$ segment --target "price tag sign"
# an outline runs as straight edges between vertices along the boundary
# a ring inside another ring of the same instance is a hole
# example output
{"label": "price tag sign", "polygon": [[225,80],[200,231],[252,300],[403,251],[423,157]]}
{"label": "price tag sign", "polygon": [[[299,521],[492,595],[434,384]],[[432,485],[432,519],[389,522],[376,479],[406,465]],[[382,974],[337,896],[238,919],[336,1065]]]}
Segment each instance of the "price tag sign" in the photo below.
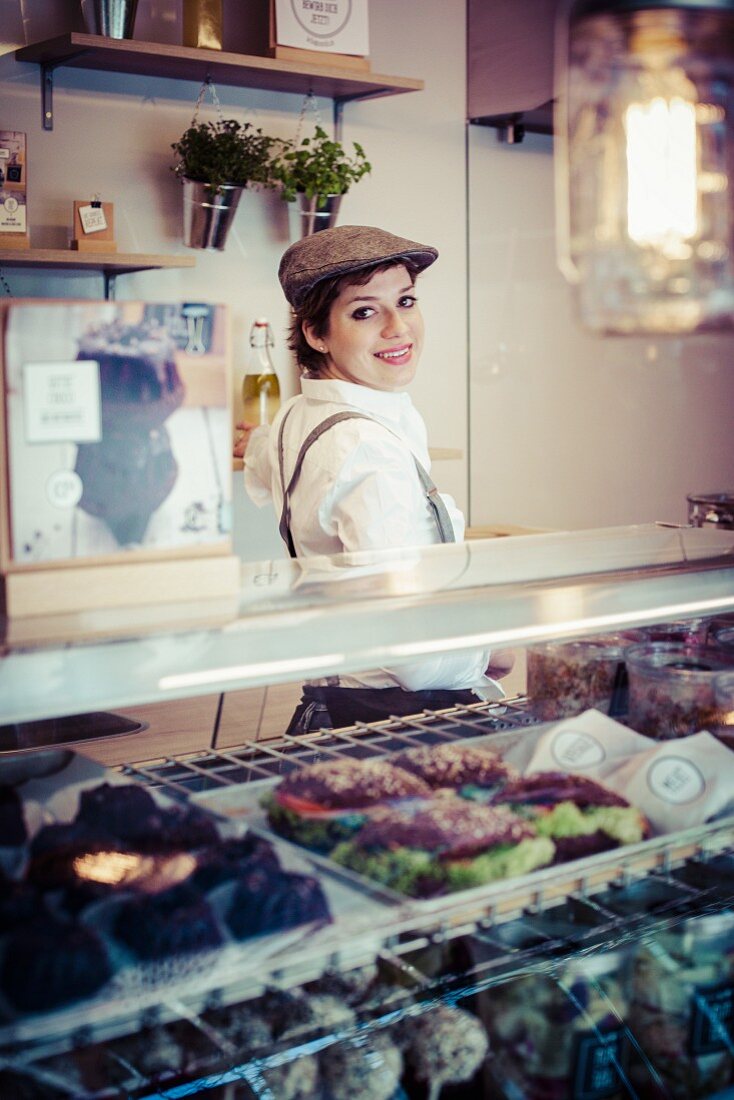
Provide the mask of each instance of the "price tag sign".
{"label": "price tag sign", "polygon": [[83,231],[87,234],[99,232],[107,229],[107,223],[103,207],[90,204],[79,208],[79,215]]}
{"label": "price tag sign", "polygon": [[22,367],[24,417],[26,441],[32,443],[68,442],[75,443],[101,441],[101,392],[98,362],[92,359],[67,362],[26,362]]}

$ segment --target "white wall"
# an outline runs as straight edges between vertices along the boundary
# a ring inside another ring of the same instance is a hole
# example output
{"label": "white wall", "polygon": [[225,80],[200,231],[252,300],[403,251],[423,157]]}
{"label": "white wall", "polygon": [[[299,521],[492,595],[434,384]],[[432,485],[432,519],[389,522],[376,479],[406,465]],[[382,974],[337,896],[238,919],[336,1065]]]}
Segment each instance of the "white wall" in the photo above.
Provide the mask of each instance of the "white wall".
{"label": "white wall", "polygon": [[[427,420],[432,446],[463,449],[464,460],[439,462],[433,471],[442,486],[467,507],[466,402],[467,365],[464,151],[465,20],[463,0],[404,0],[369,0],[372,72],[425,79],[425,91],[345,106],[343,138],[362,142],[374,169],[343,201],[340,222],[375,224],[438,247],[442,258],[422,279],[420,294],[427,318],[427,345],[413,396]],[[55,71],[54,131],[42,130],[38,66],[18,64],[9,53],[0,58],[0,129],[23,129],[28,134],[30,238],[34,247],[67,247],[73,200],[96,193],[115,204],[117,250],[192,254],[181,242],[181,187],[169,168],[174,159],[170,147],[190,122],[199,84],[66,68]],[[245,192],[225,252],[198,252],[195,270],[151,272],[119,277],[116,297],[166,301],[206,299],[228,303],[232,314],[235,370],[242,370],[250,324],[257,315],[269,316],[276,333],[275,361],[286,396],[297,386],[297,376],[284,343],[288,312],[277,279],[278,260],[289,243],[286,206],[271,193]],[[78,0],[0,1],[4,50],[68,29],[81,29]],[[294,134],[302,97],[221,86],[217,88],[225,116],[248,119],[268,132],[285,137]],[[14,295],[100,297],[102,280],[4,269]],[[140,0],[135,36],[180,43],[180,13],[174,0]],[[239,1],[225,5],[225,36],[228,17],[236,18]],[[332,104],[320,102],[324,124],[331,126]]]}
{"label": "white wall", "polygon": [[[341,222],[372,223],[438,246],[442,256],[419,283],[429,336],[413,397],[426,418],[433,447],[461,449],[464,459],[436,462],[433,473],[442,488],[454,494],[476,524],[515,523],[554,527],[582,527],[657,519],[685,520],[685,492],[734,487],[734,368],[730,336],[658,341],[595,339],[582,334],[572,317],[569,290],[554,268],[551,139],[530,137],[519,147],[499,146],[493,130],[469,127],[471,371],[467,338],[467,223],[465,135],[465,17],[463,0],[369,0],[372,71],[423,78],[425,91],[346,105],[343,139],[363,142],[374,169],[344,200]],[[98,193],[115,204],[119,250],[181,253],[181,192],[172,172],[170,145],[189,123],[199,84],[60,68],[55,74],[55,128],[42,131],[38,67],[19,64],[8,54],[0,58],[0,127],[27,131],[30,163],[29,206],[33,246],[66,247],[73,200]],[[167,301],[205,299],[229,303],[232,315],[235,369],[242,370],[250,324],[256,315],[269,315],[277,334],[276,363],[286,395],[298,382],[283,341],[288,314],[276,277],[279,257],[288,243],[286,209],[274,195],[249,192],[244,195],[226,252],[198,252],[195,270],[149,272],[119,278],[117,297]],[[78,0],[0,0],[0,51],[80,25]],[[294,134],[301,97],[219,86],[223,111],[283,136]],[[4,269],[14,295],[101,296],[101,280]],[[136,34],[163,42],[180,42],[180,0],[140,0]],[[239,0],[225,0],[225,35],[235,36]],[[322,101],[323,118],[330,123],[331,103]],[[246,549],[248,530],[237,541]]]}
{"label": "white wall", "polygon": [[471,386],[470,393],[471,519],[474,524],[497,522],[556,528],[579,528],[661,520],[686,522],[686,493],[734,489],[734,335],[651,340],[594,337],[584,333],[573,316],[571,292],[554,265],[552,138],[534,135],[518,146],[499,145],[493,130],[471,126],[469,135],[470,313]]}

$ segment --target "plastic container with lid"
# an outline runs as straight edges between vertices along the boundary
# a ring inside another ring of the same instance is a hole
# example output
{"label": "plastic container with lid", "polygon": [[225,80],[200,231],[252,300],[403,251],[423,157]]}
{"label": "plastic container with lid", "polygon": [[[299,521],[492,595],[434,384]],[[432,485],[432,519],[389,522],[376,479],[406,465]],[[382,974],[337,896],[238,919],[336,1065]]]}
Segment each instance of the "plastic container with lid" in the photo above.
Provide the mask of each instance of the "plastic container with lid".
{"label": "plastic container with lid", "polygon": [[[734,1065],[732,1054],[731,1030],[734,971],[734,911],[729,909],[713,914],[690,917],[669,929],[655,930],[653,938],[638,945],[634,952],[629,974],[629,1025],[642,1054],[633,1060],[630,1073],[639,1097],[653,1099],[663,1095],[674,1100],[692,1100],[711,1096],[730,1083]],[[662,1080],[665,1091],[653,1085],[645,1059],[649,1059]]]}
{"label": "plastic container with lid", "polygon": [[717,727],[711,731],[725,744],[734,751],[734,671],[729,671],[714,677],[714,696],[717,713]]}
{"label": "plastic container with lid", "polygon": [[565,1100],[579,1096],[596,1100],[615,1100],[629,1095],[624,1085],[628,1056],[626,1022],[626,953],[621,949],[572,959],[553,975],[530,974],[489,990],[481,1008],[487,1025],[494,1057],[492,1064],[493,1073],[504,1094],[522,1100]]}
{"label": "plastic container with lid", "polygon": [[629,684],[628,724],[642,734],[661,740],[686,736],[717,724],[718,711],[714,696],[714,679],[721,673],[734,668],[734,657],[710,646],[660,642],[630,647],[625,654]]}
{"label": "plastic container with lid", "polygon": [[[550,721],[574,716],[590,708],[596,708],[607,714],[620,713],[625,707],[626,696],[624,680],[624,655],[630,645],[645,639],[634,631],[599,636],[560,643],[546,643],[527,647],[527,692],[533,713],[541,720]],[[623,692],[625,699],[615,698]]]}

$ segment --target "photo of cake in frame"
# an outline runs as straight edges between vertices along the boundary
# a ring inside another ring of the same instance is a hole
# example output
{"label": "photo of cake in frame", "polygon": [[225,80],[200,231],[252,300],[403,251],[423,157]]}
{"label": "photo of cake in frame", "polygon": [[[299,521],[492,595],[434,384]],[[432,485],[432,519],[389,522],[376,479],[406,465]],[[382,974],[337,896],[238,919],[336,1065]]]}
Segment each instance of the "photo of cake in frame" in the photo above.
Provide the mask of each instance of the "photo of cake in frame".
{"label": "photo of cake in frame", "polygon": [[208,340],[188,350],[174,335],[178,315],[186,305],[161,307],[141,302],[60,302],[15,300],[4,308],[3,347],[7,476],[10,492],[7,553],[16,565],[94,558],[115,560],[120,556],[176,550],[192,553],[202,549],[230,548],[231,484],[229,390],[229,339],[225,306],[206,305]]}

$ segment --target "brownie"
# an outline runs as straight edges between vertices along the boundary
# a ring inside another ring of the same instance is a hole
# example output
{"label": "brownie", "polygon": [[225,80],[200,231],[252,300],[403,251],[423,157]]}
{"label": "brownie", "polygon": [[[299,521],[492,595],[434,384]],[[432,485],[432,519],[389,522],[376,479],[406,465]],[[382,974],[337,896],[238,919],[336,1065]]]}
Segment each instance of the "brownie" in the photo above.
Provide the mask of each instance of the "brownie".
{"label": "brownie", "polygon": [[156,960],[175,955],[189,953],[219,946],[223,939],[213,913],[207,901],[187,883],[155,895],[135,897],[121,903],[114,918],[114,935],[142,960]]}
{"label": "brownie", "polygon": [[570,801],[580,808],[599,806],[628,807],[630,803],[619,795],[588,777],[557,772],[548,771],[534,774],[509,782],[495,795],[493,801],[501,803],[555,805],[561,802]]}
{"label": "brownie", "polygon": [[517,771],[502,760],[500,756],[487,749],[482,749],[457,742],[452,742],[406,750],[391,758],[391,763],[417,776],[433,788],[447,787],[457,789],[466,785],[485,787],[516,777]]}
{"label": "brownie", "polygon": [[23,811],[22,801],[15,788],[8,785],[0,785],[0,846],[7,847],[13,847],[23,845],[27,838],[27,831]]}
{"label": "brownie", "polygon": [[160,829],[162,812],[149,792],[137,784],[115,784],[103,783],[81,792],[75,821],[95,828],[106,835],[134,842]]}
{"label": "brownie", "polygon": [[9,932],[25,924],[46,911],[42,897],[34,887],[24,882],[19,882],[3,877],[0,887],[0,936]]}
{"label": "brownie", "polygon": [[28,868],[26,874],[28,880],[44,890],[50,890],[78,884],[80,880],[74,863],[90,854],[128,850],[124,844],[83,822],[42,826],[30,844]]}
{"label": "brownie", "polygon": [[192,884],[204,893],[235,879],[245,871],[257,868],[271,869],[277,872],[280,868],[279,859],[272,844],[267,839],[248,834],[242,838],[227,840],[209,848],[200,858],[199,866],[192,878]]}
{"label": "brownie", "polygon": [[5,948],[0,976],[0,986],[8,1001],[19,1010],[26,1012],[50,1011],[63,1005],[94,994],[110,979],[112,970],[104,945],[94,930],[79,923],[63,921],[47,915],[38,917],[9,936]]}
{"label": "brownie", "polygon": [[328,904],[319,881],[312,876],[279,870],[268,867],[259,867],[243,874],[237,881],[225,919],[230,930],[237,939],[243,939],[259,934],[284,930],[310,921],[331,919]]}
{"label": "brownie", "polygon": [[394,849],[402,847],[425,851],[445,859],[462,859],[502,844],[516,844],[522,840],[536,835],[534,827],[505,807],[487,807],[455,799],[437,799],[413,812],[409,809],[396,808],[375,810],[353,841],[360,849]]}
{"label": "brownie", "polygon": [[384,800],[392,800],[409,797],[430,797],[432,789],[423,780],[384,760],[341,759],[323,762],[301,768],[284,779],[277,789],[277,794],[290,795],[316,804],[327,809],[356,809],[373,805]]}
{"label": "brownie", "polygon": [[160,807],[147,790],[134,784],[104,784],[81,793],[76,822],[95,828],[103,834],[118,838],[141,852],[155,853],[196,848],[217,844],[220,838],[215,823],[207,814],[195,807]]}

